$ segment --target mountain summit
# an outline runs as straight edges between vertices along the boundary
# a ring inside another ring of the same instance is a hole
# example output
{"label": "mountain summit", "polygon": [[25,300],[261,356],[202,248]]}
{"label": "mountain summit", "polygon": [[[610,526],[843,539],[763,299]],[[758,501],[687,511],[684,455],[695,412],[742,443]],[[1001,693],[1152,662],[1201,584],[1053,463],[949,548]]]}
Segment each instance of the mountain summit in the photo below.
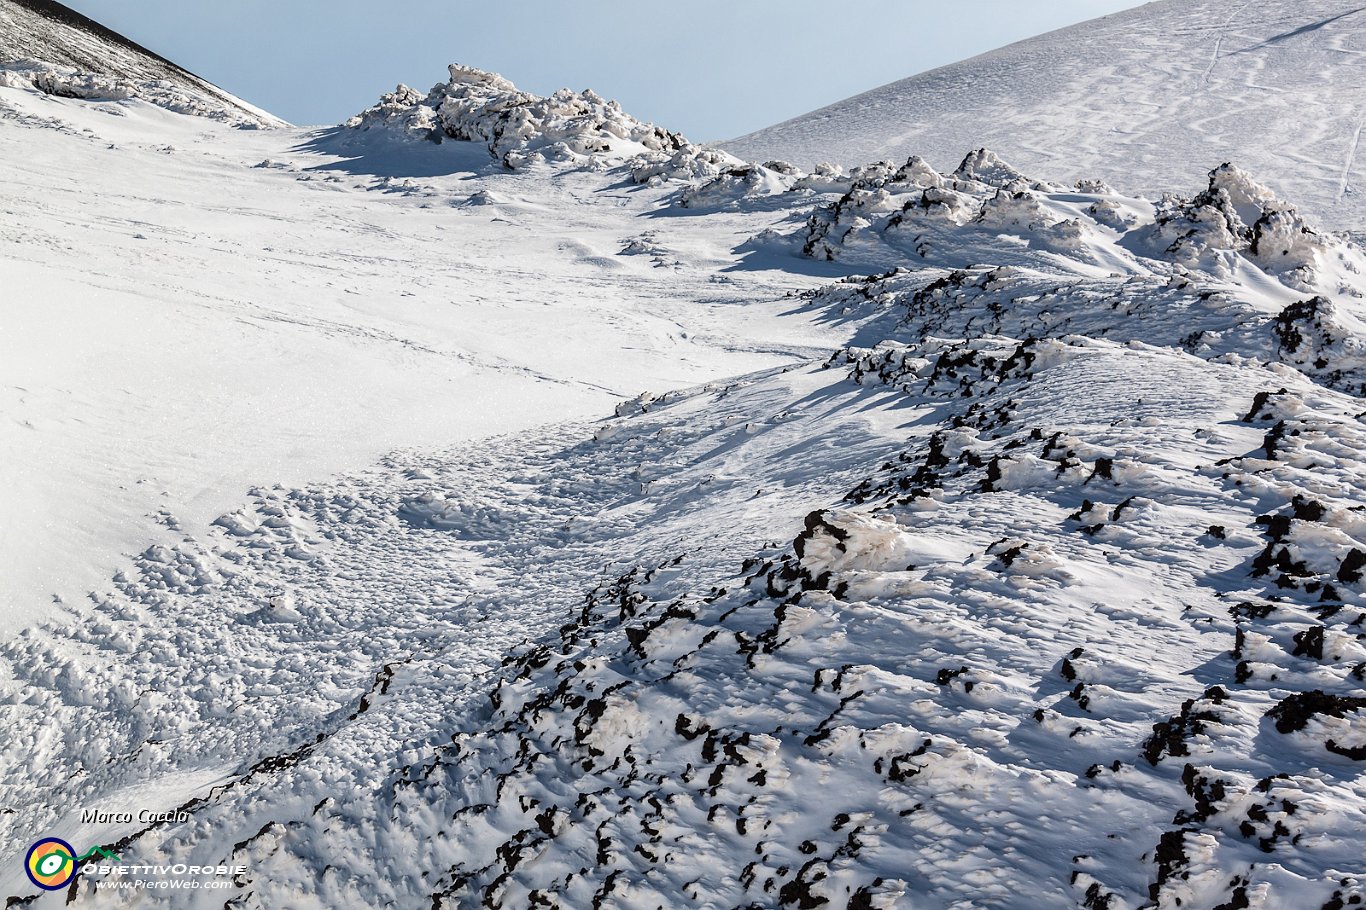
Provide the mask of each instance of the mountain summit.
{"label": "mountain summit", "polygon": [[1152,194],[1182,190],[1215,162],[1230,161],[1253,172],[1333,229],[1358,228],[1366,221],[1366,196],[1356,155],[1365,114],[1358,95],[1364,71],[1360,49],[1366,36],[1366,10],[1351,0],[1251,4],[1234,0],[1165,0],[1041,36],[891,84],[726,143],[724,149],[757,162],[777,157],[805,166],[822,161],[848,166],[921,154],[937,167],[952,167],[967,149],[986,145],[1029,172],[1052,179],[1102,178],[1126,192]]}
{"label": "mountain summit", "polygon": [[122,100],[134,97],[184,112],[195,113],[256,126],[281,126],[284,122],[189,72],[178,65],[65,6],[51,0],[0,0],[0,84],[30,84],[50,94],[99,100]]}

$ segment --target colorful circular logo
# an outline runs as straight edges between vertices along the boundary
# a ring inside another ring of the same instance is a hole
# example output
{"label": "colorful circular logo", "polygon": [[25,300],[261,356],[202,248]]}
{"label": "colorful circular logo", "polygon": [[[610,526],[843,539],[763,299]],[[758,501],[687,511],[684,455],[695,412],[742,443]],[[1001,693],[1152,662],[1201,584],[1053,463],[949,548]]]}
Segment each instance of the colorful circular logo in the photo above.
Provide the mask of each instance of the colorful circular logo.
{"label": "colorful circular logo", "polygon": [[77,872],[76,851],[66,842],[57,838],[44,838],[33,845],[28,852],[25,863],[27,875],[33,883],[46,890],[58,890],[68,885]]}

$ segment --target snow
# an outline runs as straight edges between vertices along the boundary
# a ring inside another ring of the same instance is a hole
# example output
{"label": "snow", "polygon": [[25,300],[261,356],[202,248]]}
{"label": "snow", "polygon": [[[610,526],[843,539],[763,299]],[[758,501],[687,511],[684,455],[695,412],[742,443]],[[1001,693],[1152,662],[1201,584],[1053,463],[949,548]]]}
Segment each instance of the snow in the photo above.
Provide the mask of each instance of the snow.
{"label": "snow", "polygon": [[[1109,178],[1066,183],[1011,156],[967,145],[947,165],[920,158],[804,170],[778,160],[747,165],[641,123],[590,92],[529,96],[495,75],[457,66],[429,95],[401,89],[336,130],[248,129],[145,96],[64,98],[24,84],[0,86],[0,272],[6,357],[0,362],[4,632],[0,644],[0,891],[28,905],[227,907],[695,907],[1338,910],[1366,899],[1360,844],[1366,828],[1366,507],[1361,484],[1366,437],[1366,253],[1261,174],[1216,155],[1164,197],[1142,198]],[[98,889],[99,867],[85,866],[68,891],[38,894],[20,868],[28,846],[44,834],[102,846],[131,862],[245,866],[225,890]],[[189,820],[82,823],[81,811],[146,809]]]}
{"label": "snow", "polygon": [[364,132],[374,130],[439,144],[449,139],[486,144],[489,154],[510,171],[548,162],[602,166],[607,162],[631,158],[633,179],[643,184],[667,175],[694,177],[714,174],[723,165],[741,163],[725,154],[695,146],[679,134],[640,121],[621,110],[619,105],[587,90],[576,93],[564,88],[547,98],[520,91],[506,78],[474,68],[451,64],[448,83],[438,84],[425,96],[404,84],[382,97],[379,103],[347,121],[345,128]]}
{"label": "snow", "polygon": [[1215,163],[1232,160],[1330,228],[1360,230],[1366,210],[1357,155],[1363,123],[1357,95],[1365,14],[1353,0],[1305,0],[1293,3],[1250,3],[1243,0],[1161,0],[1025,41],[897,82],[719,145],[725,150],[755,162],[779,157],[806,168],[824,160],[847,167],[887,158],[900,161],[919,154],[940,170],[954,166],[968,149],[987,146],[1031,174],[1062,181],[1100,178],[1126,193],[1153,196],[1186,189]]}
{"label": "snow", "polygon": [[[734,260],[725,245],[685,220],[652,225],[653,235],[674,249],[670,261],[700,263],[693,278],[617,252],[646,228],[622,216],[623,193],[604,193],[593,175],[533,176],[506,175],[486,190],[465,167],[487,167],[487,157],[455,157],[456,173],[393,180],[384,167],[433,161],[382,138],[338,142],[326,133],[280,130],[244,132],[211,121],[170,114],[143,101],[84,103],[0,87],[0,109],[9,113],[0,146],[8,166],[0,200],[8,355],[0,368],[10,422],[0,441],[18,477],[4,489],[8,501],[0,538],[14,562],[5,577],[0,623],[9,628],[45,611],[53,593],[74,604],[114,570],[119,554],[137,553],[148,530],[132,520],[157,513],[170,536],[203,528],[257,481],[294,483],[369,464],[392,448],[435,444],[599,414],[643,388],[665,389],[770,365],[830,336],[777,323],[782,303],[750,308],[743,323],[725,315],[752,295],[776,297],[762,273],[713,284],[713,269]],[[672,292],[682,281],[697,289],[683,298]]]}

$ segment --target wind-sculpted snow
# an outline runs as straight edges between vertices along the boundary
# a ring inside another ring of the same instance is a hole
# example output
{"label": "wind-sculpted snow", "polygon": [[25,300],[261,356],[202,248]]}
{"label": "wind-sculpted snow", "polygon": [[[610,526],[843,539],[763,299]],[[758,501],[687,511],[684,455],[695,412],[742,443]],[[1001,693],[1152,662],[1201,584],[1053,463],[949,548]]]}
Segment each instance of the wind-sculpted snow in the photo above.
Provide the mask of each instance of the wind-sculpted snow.
{"label": "wind-sculpted snow", "polygon": [[643,122],[625,113],[615,101],[607,100],[590,90],[575,93],[566,88],[546,97],[518,90],[513,83],[495,74],[452,63],[448,82],[437,84],[426,96],[403,84],[345,124],[351,130],[389,130],[412,139],[439,142],[450,140],[483,143],[492,157],[511,170],[542,162],[584,164],[602,168],[629,159],[633,178],[640,184],[655,178],[693,178],[712,174],[738,161],[727,154],[692,145],[680,134]]}
{"label": "wind-sculpted snow", "polygon": [[[355,127],[400,133],[398,164],[422,164],[363,182],[310,180],[305,154],[255,133],[239,185],[332,200],[328,218],[365,223],[363,273],[286,233],[279,245],[324,267],[309,300],[349,287],[327,330],[370,339],[380,328],[341,317],[373,300],[402,351],[458,342],[523,297],[542,318],[495,324],[507,341],[480,354],[532,381],[515,398],[543,401],[563,375],[618,403],[613,417],[572,423],[547,402],[541,426],[440,450],[406,451],[329,481],[259,488],[200,533],[184,528],[168,504],[110,585],[1,644],[0,726],[13,744],[0,765],[0,836],[10,857],[44,834],[65,833],[133,861],[245,865],[228,891],[102,890],[86,866],[66,892],[37,896],[14,861],[0,879],[19,904],[260,908],[702,908],[1092,910],[1343,910],[1366,900],[1366,497],[1361,482],[1366,445],[1365,258],[1349,240],[1320,230],[1238,167],[1220,165],[1196,193],[1149,202],[1093,180],[1067,187],[1031,177],[984,149],[944,174],[918,158],[845,170],[710,159],[589,95],[525,96],[494,75],[458,69],[429,96],[396,92]],[[627,289],[676,336],[772,359],[684,389],[620,392],[647,327],[619,300],[596,322],[573,319],[613,289]],[[484,148],[517,173],[446,174],[431,133]],[[80,823],[81,808],[136,804],[186,812],[190,821]],[[459,410],[508,386],[425,385],[427,408]],[[433,298],[396,297],[363,278],[412,271],[439,288]],[[272,245],[261,254],[273,293],[287,293],[300,271]],[[449,327],[439,318],[468,287],[488,296]],[[575,331],[595,339],[564,365]],[[16,232],[20,254],[48,249]],[[374,422],[391,402],[364,400]]]}
{"label": "wind-sculpted snow", "polygon": [[[1224,165],[1211,172],[1209,188],[1191,198],[1167,197],[1156,206],[1116,196],[1107,186],[1081,186],[1072,190],[1026,181],[989,153],[977,152],[953,175],[937,175],[916,158],[897,171],[885,164],[855,171],[843,196],[813,213],[796,237],[805,256],[840,261],[923,264],[821,291],[814,299],[831,309],[899,309],[920,336],[958,337],[974,332],[1057,337],[1073,334],[1130,340],[1183,349],[1204,357],[1254,357],[1285,363],[1332,387],[1358,395],[1366,394],[1366,279],[1366,257],[1352,244],[1312,228],[1291,208],[1234,166]],[[979,180],[982,160],[992,160],[999,188]],[[995,251],[999,266],[979,265]]]}
{"label": "wind-sculpted snow", "polygon": [[[1226,164],[1210,172],[1208,188],[1190,198],[1167,195],[1154,206],[1142,199],[1124,198],[1105,185],[1083,182],[1072,189],[1027,179],[988,150],[977,150],[952,174],[936,174],[922,159],[913,158],[899,168],[888,161],[855,170],[843,181],[843,196],[812,214],[800,239],[803,254],[820,259],[886,261],[890,249],[930,265],[961,261],[1011,238],[1021,246],[1075,260],[1079,269],[1091,266],[1132,273],[1198,271],[1220,278],[1232,278],[1247,261],[1284,283],[1303,291],[1324,287],[1336,291],[1362,273],[1366,258],[1338,238],[1316,230],[1290,206],[1239,168]],[[1013,260],[1040,259],[1036,254],[1026,254]]]}
{"label": "wind-sculpted snow", "polygon": [[[926,342],[902,365],[913,440],[836,506],[811,512],[790,545],[761,551],[711,587],[678,594],[671,562],[641,567],[593,591],[578,619],[512,664],[490,699],[492,716],[400,782],[400,820],[421,818],[428,788],[461,795],[451,830],[456,842],[484,844],[451,864],[435,906],[1036,907],[1242,907],[1336,907],[1360,899],[1366,700],[1360,699],[1363,526],[1352,467],[1323,458],[1366,442],[1353,400],[1300,383],[1298,392],[1251,392],[1272,377],[1172,351],[1083,340]],[[871,390],[883,387],[880,358],[848,351],[854,377]],[[1255,441],[1269,424],[1308,443],[1293,451]],[[1309,407],[1316,416],[1291,430],[1280,415]]]}
{"label": "wind-sculpted snow", "polygon": [[[322,843],[368,862],[420,850],[428,873],[421,881],[323,880],[318,905],[377,898],[442,907],[777,906],[1231,907],[1260,894],[1263,906],[1330,907],[1360,894],[1361,763],[1366,734],[1359,691],[1365,538],[1354,453],[1366,441],[1355,399],[1252,366],[1208,362],[1178,351],[1101,341],[990,338],[919,343],[892,364],[880,352],[851,349],[800,382],[777,375],[702,394],[641,401],[558,468],[555,475],[612,477],[612,467],[728,445],[762,491],[776,475],[804,476],[788,439],[859,441],[864,452],[842,469],[847,495],[793,523],[791,543],[763,546],[727,570],[714,544],[691,539],[597,586],[559,632],[507,662],[482,711],[463,710],[447,744],[425,736],[416,758],[384,762],[384,782],[361,802],[343,780],[316,783],[309,756],[289,758],[277,781],[251,780],[194,808],[204,828],[148,833],[128,846],[182,853],[224,842],[217,824],[243,832],[227,857],[253,866],[241,906],[273,906],[293,888],[311,889]],[[433,694],[433,657],[399,668],[359,726],[381,728]],[[841,414],[893,409],[910,439],[869,463],[867,438],[810,411],[812,401],[834,398]],[[713,466],[703,457],[681,478],[651,470],[642,477],[664,504]],[[388,819],[376,846],[364,819]],[[464,473],[432,467],[439,488]],[[716,507],[687,496],[694,517]]]}

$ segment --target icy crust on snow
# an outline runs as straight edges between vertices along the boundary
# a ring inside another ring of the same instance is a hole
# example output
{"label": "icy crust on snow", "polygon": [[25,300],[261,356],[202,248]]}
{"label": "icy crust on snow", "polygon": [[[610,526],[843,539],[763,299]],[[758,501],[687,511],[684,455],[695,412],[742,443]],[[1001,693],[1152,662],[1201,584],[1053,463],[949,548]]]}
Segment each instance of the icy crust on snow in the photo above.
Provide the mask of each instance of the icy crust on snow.
{"label": "icy crust on snow", "polygon": [[233,105],[216,102],[211,95],[193,95],[175,82],[167,80],[138,80],[83,72],[73,67],[56,65],[34,60],[0,61],[0,87],[36,90],[48,95],[98,102],[142,101],[176,113],[204,117],[236,125],[255,127],[262,125],[262,118]]}
{"label": "icy crust on snow", "polygon": [[639,184],[655,179],[687,179],[714,174],[721,168],[739,163],[732,155],[692,145],[682,135],[639,120],[624,112],[616,101],[604,99],[589,89],[577,93],[564,88],[545,98],[519,89],[500,75],[452,63],[449,81],[437,84],[426,96],[404,84],[382,97],[378,103],[345,123],[352,130],[387,130],[412,139],[440,142],[448,140],[484,143],[492,157],[511,170],[546,162],[598,166],[629,162],[633,178]]}

